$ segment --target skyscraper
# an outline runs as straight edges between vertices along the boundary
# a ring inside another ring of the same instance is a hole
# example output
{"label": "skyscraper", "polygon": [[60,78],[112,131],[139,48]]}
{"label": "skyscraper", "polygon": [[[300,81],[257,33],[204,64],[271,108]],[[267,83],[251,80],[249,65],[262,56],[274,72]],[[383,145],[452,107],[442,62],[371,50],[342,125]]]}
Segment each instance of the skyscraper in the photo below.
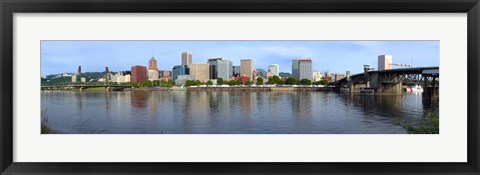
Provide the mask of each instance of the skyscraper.
{"label": "skyscraper", "polygon": [[217,78],[222,78],[224,80],[229,80],[233,75],[233,63],[231,61],[227,60],[221,60],[223,61],[219,61],[217,66]]}
{"label": "skyscraper", "polygon": [[299,79],[297,80],[308,79],[311,81],[313,77],[312,66],[312,60],[309,58],[305,58],[303,59],[299,59]]}
{"label": "skyscraper", "polygon": [[299,80],[299,61],[298,59],[294,59],[293,61],[292,59],[292,77],[298,80]]}
{"label": "skyscraper", "polygon": [[279,65],[277,64],[271,64],[270,66],[269,64],[268,72],[273,76],[279,76]]}
{"label": "skyscraper", "polygon": [[158,74],[157,62],[155,58],[153,57],[149,60],[148,75],[148,80],[152,81],[154,80],[158,80],[159,75]]}
{"label": "skyscraper", "polygon": [[378,58],[378,70],[386,70],[391,69],[392,60],[392,56],[390,55],[379,55]]}
{"label": "skyscraper", "polygon": [[189,66],[192,62],[192,53],[188,52],[182,52],[181,56],[182,58],[182,64],[180,65],[185,65]]}
{"label": "skyscraper", "polygon": [[217,67],[219,62],[222,61],[222,58],[210,58],[212,59],[208,59],[208,63],[210,67],[209,72],[209,78],[212,79],[217,79],[218,75],[218,67]]}
{"label": "skyscraper", "polygon": [[190,70],[188,66],[186,65],[176,65],[178,66],[174,66],[172,70],[172,80],[174,81],[179,77],[177,76],[184,75],[188,75],[190,74]]}
{"label": "skyscraper", "polygon": [[147,74],[146,67],[138,65],[136,65],[131,67],[131,82],[134,83],[139,83],[143,82],[147,80]]}
{"label": "skyscraper", "polygon": [[250,80],[252,80],[253,73],[254,67],[253,60],[251,59],[241,59],[240,62],[241,62],[240,69],[240,74],[241,76],[245,76],[250,77]]}
{"label": "skyscraper", "polygon": [[240,66],[233,66],[233,76],[239,76],[240,74]]}
{"label": "skyscraper", "polygon": [[299,80],[303,79],[307,79],[312,80],[313,76],[312,67],[312,60],[309,58],[298,58],[300,59],[296,59],[292,60],[292,74],[295,79]]}
{"label": "skyscraper", "polygon": [[209,78],[209,64],[207,63],[193,63],[188,67],[190,68],[189,75],[193,75],[195,80],[199,80],[203,82],[206,82]]}

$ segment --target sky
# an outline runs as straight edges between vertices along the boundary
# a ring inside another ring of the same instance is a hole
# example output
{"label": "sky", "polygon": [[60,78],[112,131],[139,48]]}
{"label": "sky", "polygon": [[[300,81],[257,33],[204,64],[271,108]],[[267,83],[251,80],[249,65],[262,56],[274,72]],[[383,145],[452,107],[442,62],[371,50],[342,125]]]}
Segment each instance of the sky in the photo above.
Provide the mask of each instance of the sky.
{"label": "sky", "polygon": [[363,65],[368,64],[375,68],[377,67],[377,56],[385,54],[392,55],[393,63],[410,64],[415,67],[428,66],[439,66],[439,41],[41,41],[41,72],[42,76],[61,73],[75,73],[78,66],[82,65],[82,72],[103,72],[106,66],[112,72],[130,70],[131,66],[138,65],[148,66],[149,59],[153,56],[157,61],[159,70],[171,70],[173,66],[181,64],[181,53],[187,51],[192,53],[192,62],[206,62],[210,58],[221,58],[232,61],[234,65],[240,65],[240,59],[252,59],[254,63],[254,68],[268,70],[269,64],[278,64],[281,72],[291,72],[291,64],[293,59],[300,58],[312,58],[312,71],[339,73],[344,73],[348,70],[354,74],[363,72]]}

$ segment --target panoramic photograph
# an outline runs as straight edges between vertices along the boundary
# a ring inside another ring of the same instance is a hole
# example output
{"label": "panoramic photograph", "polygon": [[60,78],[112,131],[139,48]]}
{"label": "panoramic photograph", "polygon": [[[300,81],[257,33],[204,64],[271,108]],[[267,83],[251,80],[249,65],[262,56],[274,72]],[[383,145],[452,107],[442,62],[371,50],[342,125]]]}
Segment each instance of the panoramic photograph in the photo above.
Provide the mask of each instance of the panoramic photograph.
{"label": "panoramic photograph", "polygon": [[439,68],[440,42],[436,40],[335,41],[309,40],[246,40],[170,41],[158,40],[41,40],[41,121],[41,134],[439,134]]}

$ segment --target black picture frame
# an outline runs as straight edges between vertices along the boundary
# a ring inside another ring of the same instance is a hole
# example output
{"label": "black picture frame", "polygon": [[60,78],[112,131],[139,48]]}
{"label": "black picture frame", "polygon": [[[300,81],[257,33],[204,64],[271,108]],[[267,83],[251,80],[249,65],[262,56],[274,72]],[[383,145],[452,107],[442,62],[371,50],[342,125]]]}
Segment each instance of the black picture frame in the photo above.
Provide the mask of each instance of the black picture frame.
{"label": "black picture frame", "polygon": [[[0,63],[1,67],[0,90],[1,107],[0,132],[0,174],[165,174],[479,174],[479,122],[478,118],[479,100],[479,49],[480,5],[478,0],[192,0],[77,0],[76,0],[0,0],[1,45],[0,49],[1,57]],[[13,142],[13,95],[14,90],[13,83],[13,13],[46,13],[54,13],[63,12],[70,13],[74,12],[83,13],[115,13],[120,12],[133,13],[137,12],[150,13],[175,12],[175,13],[192,12],[204,13],[229,12],[250,13],[248,12],[271,13],[285,12],[290,13],[323,13],[327,12],[340,13],[364,12],[375,13],[405,13],[409,12],[428,13],[444,12],[449,13],[467,13],[468,31],[468,116],[468,162],[464,163],[396,163],[392,162],[362,163],[349,162],[343,163],[214,163],[70,163],[33,163],[13,162],[14,147]]]}

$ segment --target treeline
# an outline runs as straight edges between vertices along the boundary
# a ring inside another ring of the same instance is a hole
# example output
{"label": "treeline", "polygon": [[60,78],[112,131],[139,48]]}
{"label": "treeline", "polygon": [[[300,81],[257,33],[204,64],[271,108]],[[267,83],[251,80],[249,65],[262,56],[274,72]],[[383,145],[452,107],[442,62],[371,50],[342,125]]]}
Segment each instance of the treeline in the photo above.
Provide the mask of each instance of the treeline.
{"label": "treeline", "polygon": [[166,87],[170,87],[175,86],[175,82],[171,80],[166,81],[154,80],[155,81],[146,80],[146,81],[139,83],[134,83],[130,82],[125,84],[135,87]]}

